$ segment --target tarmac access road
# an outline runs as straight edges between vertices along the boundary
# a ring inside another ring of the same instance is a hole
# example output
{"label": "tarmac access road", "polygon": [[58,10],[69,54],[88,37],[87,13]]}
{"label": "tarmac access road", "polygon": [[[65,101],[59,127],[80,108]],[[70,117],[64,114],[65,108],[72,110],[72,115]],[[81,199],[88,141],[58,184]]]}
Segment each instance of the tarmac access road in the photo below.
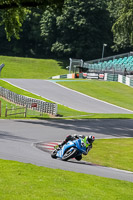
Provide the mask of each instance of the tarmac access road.
{"label": "tarmac access road", "polygon": [[66,106],[73,109],[85,112],[92,113],[114,113],[129,114],[133,114],[133,111],[128,110],[124,108],[122,108],[94,98],[75,91],[73,90],[71,90],[56,83],[52,81],[47,80],[31,79],[2,79],[16,86],[29,91],[52,101]]}
{"label": "tarmac access road", "polygon": [[118,120],[110,119],[91,119],[87,120],[27,120],[0,120],[0,159],[13,160],[18,161],[26,163],[31,163],[39,166],[43,166],[51,168],[59,169],[94,175],[105,177],[133,182],[133,173],[131,172],[116,169],[100,166],[94,164],[81,161],[78,162],[73,159],[67,162],[62,161],[58,159],[52,159],[49,153],[35,148],[35,144],[41,142],[52,142],[62,140],[69,134],[81,134],[88,135],[92,134],[95,135],[96,139],[102,138],[129,137],[133,137],[133,120],[128,120],[124,119]]}

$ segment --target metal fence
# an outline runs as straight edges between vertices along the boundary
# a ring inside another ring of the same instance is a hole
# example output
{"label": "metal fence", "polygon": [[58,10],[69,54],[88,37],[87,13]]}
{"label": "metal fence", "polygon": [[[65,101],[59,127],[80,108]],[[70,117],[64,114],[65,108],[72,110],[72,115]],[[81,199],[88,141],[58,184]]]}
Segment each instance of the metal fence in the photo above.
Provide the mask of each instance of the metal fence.
{"label": "metal fence", "polygon": [[133,52],[127,52],[129,53],[120,54],[108,57],[96,59],[95,60],[85,61],[85,63],[92,64],[106,61],[113,60],[126,57],[133,56]]}
{"label": "metal fence", "polygon": [[0,86],[0,96],[1,96],[10,101],[16,104],[23,106],[27,106],[27,108],[31,108],[32,110],[32,104],[35,103],[37,104],[36,110],[43,113],[49,113],[47,114],[57,115],[57,104],[53,103],[46,102],[41,100],[39,100],[32,98],[17,94],[11,91]]}

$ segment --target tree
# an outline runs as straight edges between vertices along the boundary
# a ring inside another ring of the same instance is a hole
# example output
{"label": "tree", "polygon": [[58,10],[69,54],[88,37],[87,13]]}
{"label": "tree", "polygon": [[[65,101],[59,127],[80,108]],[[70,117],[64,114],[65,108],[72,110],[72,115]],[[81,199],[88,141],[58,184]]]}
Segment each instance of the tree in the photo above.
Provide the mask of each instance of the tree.
{"label": "tree", "polygon": [[43,6],[47,7],[45,6],[49,5],[53,7],[55,6],[62,7],[64,1],[62,0],[44,0],[46,1],[42,0],[1,0],[0,5],[0,9],[9,9],[13,8],[26,7],[26,8],[29,7],[34,8]]}
{"label": "tree", "polygon": [[111,15],[115,19],[112,28],[113,33],[114,37],[114,44],[115,42],[114,49],[116,50],[120,50],[118,49],[129,47],[133,47],[133,1],[131,0],[116,0],[114,1],[110,1],[109,4],[109,8]]}
{"label": "tree", "polygon": [[26,15],[30,12],[30,8],[37,7],[46,8],[47,5],[49,5],[54,8],[57,7],[61,7],[63,3],[63,0],[25,0],[1,0],[0,3],[0,11],[1,21],[0,25],[4,25],[8,40],[11,40],[11,37],[14,36],[18,39],[19,39],[19,34],[21,30],[22,32],[22,26],[24,19],[25,21]]}
{"label": "tree", "polygon": [[26,15],[26,18],[24,22],[23,23],[23,32],[20,32],[20,38],[18,41],[17,39],[13,37],[10,42],[6,39],[6,37],[4,29],[4,24],[2,27],[1,25],[0,40],[1,46],[0,50],[0,54],[3,55],[12,56],[27,57],[44,58],[48,58],[52,55],[51,54],[48,50],[47,52],[47,45],[44,40],[40,35],[41,34],[40,27],[40,21],[42,14],[43,10],[35,8],[32,8],[30,13]]}
{"label": "tree", "polygon": [[101,57],[102,46],[104,42],[107,43],[109,47],[112,43],[111,25],[110,21],[109,12],[107,11],[105,2],[102,0],[94,0],[96,1],[88,0],[65,0],[63,8],[61,13],[54,13],[54,11],[49,10],[45,11],[42,18],[41,23],[42,36],[44,37],[45,41],[49,42],[51,50],[56,56],[61,57],[69,57],[67,56],[78,58],[91,59]]}

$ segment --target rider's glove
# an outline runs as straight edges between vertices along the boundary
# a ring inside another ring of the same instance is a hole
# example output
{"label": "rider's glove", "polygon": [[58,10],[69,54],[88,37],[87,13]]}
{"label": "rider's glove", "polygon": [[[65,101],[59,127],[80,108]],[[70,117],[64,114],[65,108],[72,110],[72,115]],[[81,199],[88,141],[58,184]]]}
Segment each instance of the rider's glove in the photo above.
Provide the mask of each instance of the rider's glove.
{"label": "rider's glove", "polygon": [[87,149],[87,153],[91,150],[92,146],[92,145],[93,144],[89,145]]}
{"label": "rider's glove", "polygon": [[87,150],[86,153],[84,150],[83,154],[86,155],[88,154]]}
{"label": "rider's glove", "polygon": [[81,142],[81,146],[84,147],[85,145],[85,144],[82,140]]}
{"label": "rider's glove", "polygon": [[80,137],[76,134],[74,134],[73,137],[77,139]]}

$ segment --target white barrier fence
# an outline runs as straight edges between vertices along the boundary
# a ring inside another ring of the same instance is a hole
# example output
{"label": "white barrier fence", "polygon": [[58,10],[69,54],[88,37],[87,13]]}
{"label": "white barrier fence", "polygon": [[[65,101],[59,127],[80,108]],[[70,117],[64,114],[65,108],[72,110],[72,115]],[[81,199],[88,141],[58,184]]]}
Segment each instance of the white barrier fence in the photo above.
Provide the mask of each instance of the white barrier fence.
{"label": "white barrier fence", "polygon": [[118,75],[118,82],[125,84],[129,86],[133,87],[133,76],[131,75],[125,77],[122,75]]}
{"label": "white barrier fence", "polygon": [[129,75],[125,76],[118,74],[113,74],[105,73],[104,80],[107,81],[117,81],[124,84],[129,86],[132,87],[133,87],[133,75]]}
{"label": "white barrier fence", "polygon": [[75,78],[75,74],[73,73],[71,74],[69,74],[59,75],[51,77],[53,79],[71,79]]}
{"label": "white barrier fence", "polygon": [[57,115],[57,104],[53,103],[46,102],[41,100],[39,100],[32,98],[17,94],[13,92],[2,87],[0,87],[0,96],[1,96],[10,101],[16,104],[23,106],[27,106],[27,108],[31,108],[31,110],[33,106],[34,108],[33,104],[36,104],[36,110],[43,113],[49,113],[47,114]]}

